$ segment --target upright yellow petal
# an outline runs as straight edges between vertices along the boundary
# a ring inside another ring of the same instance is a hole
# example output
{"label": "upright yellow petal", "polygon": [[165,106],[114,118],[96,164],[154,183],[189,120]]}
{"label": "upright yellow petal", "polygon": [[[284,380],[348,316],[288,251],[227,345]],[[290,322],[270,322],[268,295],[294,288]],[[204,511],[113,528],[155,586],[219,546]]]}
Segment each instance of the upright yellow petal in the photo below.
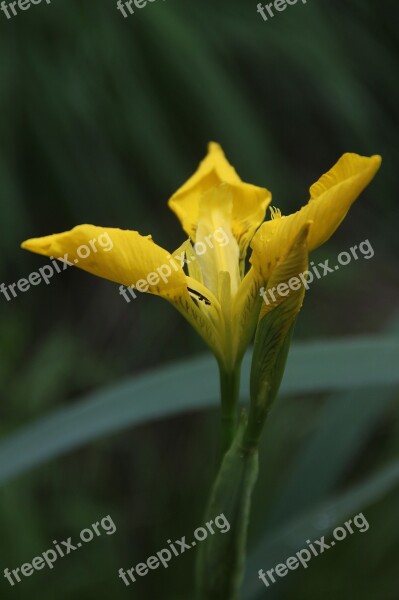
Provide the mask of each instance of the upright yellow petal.
{"label": "upright yellow petal", "polygon": [[189,180],[175,192],[169,201],[169,206],[179,219],[183,228],[193,241],[195,241],[200,211],[200,200],[204,193],[213,188],[217,187],[222,183],[228,183],[231,187],[233,198],[233,203],[231,229],[241,248],[241,255],[246,251],[248,244],[254,233],[264,219],[266,209],[271,199],[271,193],[266,189],[243,182],[227,160],[219,144],[212,141],[208,147],[208,153],[206,157],[200,164],[197,170]]}
{"label": "upright yellow petal", "polygon": [[49,257],[60,258],[88,272],[123,285],[137,287],[138,291],[151,293],[173,300],[186,293],[186,281],[184,273],[178,261],[173,260],[168,252],[153,242],[150,236],[143,236],[135,231],[123,230],[116,228],[104,228],[87,224],[77,226],[66,232],[27,240],[22,244],[22,248]]}
{"label": "upright yellow petal", "polygon": [[267,280],[276,264],[291,246],[303,225],[309,221],[313,222],[307,242],[309,251],[313,250],[325,242],[335,231],[345,217],[351,205],[374,177],[381,164],[381,157],[376,155],[369,158],[350,153],[343,155],[332,169],[321,177],[319,181],[310,188],[310,199],[307,205],[303,207],[297,212],[287,216],[280,216],[277,210],[273,215],[275,217],[261,226],[255,235],[251,243],[252,253],[251,262],[257,272],[263,279]]}
{"label": "upright yellow petal", "polygon": [[239,250],[237,242],[231,231],[232,199],[231,185],[221,184],[203,194],[200,200],[199,216],[196,240],[197,249],[201,243],[206,252],[198,252],[198,260],[201,270],[204,283],[217,297],[219,290],[219,274],[224,271],[230,273],[231,294],[235,294],[240,283],[239,260]]}

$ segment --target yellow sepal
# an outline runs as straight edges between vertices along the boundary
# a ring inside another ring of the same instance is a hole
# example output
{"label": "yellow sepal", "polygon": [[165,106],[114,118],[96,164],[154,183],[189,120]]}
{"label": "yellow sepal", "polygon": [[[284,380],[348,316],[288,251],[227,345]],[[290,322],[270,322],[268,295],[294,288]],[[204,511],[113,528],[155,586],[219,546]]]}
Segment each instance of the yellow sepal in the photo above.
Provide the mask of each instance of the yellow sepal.
{"label": "yellow sepal", "polygon": [[161,296],[170,300],[176,299],[186,293],[186,281],[184,273],[179,263],[172,260],[168,252],[153,242],[151,236],[142,236],[136,231],[124,230],[116,228],[105,228],[87,224],[77,226],[70,230],[62,233],[27,240],[22,243],[22,248],[45,256],[64,259],[73,265],[95,275],[126,286],[135,286],[141,280],[146,280],[149,274],[155,273],[154,280],[158,279],[157,284],[145,286],[139,291],[144,291]]}

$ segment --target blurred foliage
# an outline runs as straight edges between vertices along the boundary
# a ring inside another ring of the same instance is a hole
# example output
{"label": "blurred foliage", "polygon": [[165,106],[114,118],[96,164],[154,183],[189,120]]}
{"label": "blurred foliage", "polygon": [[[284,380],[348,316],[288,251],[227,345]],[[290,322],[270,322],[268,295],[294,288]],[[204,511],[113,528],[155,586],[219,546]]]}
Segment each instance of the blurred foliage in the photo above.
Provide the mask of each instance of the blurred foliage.
{"label": "blurred foliage", "polygon": [[[68,229],[78,223],[125,227],[153,234],[156,241],[172,251],[185,239],[177,222],[165,205],[169,196],[191,174],[211,139],[219,141],[243,178],[274,191],[273,203],[286,213],[306,203],[308,187],[346,151],[383,154],[383,168],[332,240],[313,257],[324,260],[368,238],[375,251],[374,259],[356,261],[310,288],[295,334],[303,338],[378,332],[390,324],[398,302],[397,239],[398,153],[398,5],[396,0],[309,0],[305,6],[299,3],[264,24],[254,4],[238,0],[156,1],[124,20],[112,0],[55,0],[49,5],[43,3],[9,20],[0,14],[0,177],[1,199],[0,240],[0,282],[15,282],[43,264],[42,259],[19,250],[22,239]],[[119,533],[95,540],[77,553],[11,588],[4,579],[0,582],[1,598],[81,599],[136,598],[191,599],[193,558],[188,552],[166,570],[157,570],[127,590],[117,576],[118,567],[128,568],[163,547],[166,539],[188,535],[202,523],[202,512],[212,476],[217,433],[216,413],[212,411],[174,417],[97,441],[16,479],[0,489],[1,569],[19,566],[50,547],[52,539],[67,539],[108,513],[116,521]],[[177,313],[156,298],[142,297],[127,305],[114,285],[72,269],[8,302],[0,296],[0,432],[5,435],[55,408],[71,404],[84,393],[166,361],[196,353],[204,347]],[[343,397],[332,441],[310,454],[324,459],[305,467],[295,463],[317,437],[324,410],[327,423],[335,399],[319,394],[279,402],[265,436],[252,530],[252,548],[266,527],[277,526],[306,506],[296,502],[300,488],[311,505],[335,497],[398,456],[399,405],[390,395],[378,415],[373,402],[383,391],[371,389],[366,418],[357,419],[364,409],[363,397]],[[364,510],[371,525],[365,537],[355,536],[316,561],[304,572],[295,572],[266,593],[277,598],[299,600],[325,598],[398,600],[398,492],[393,492]],[[343,436],[347,453],[338,466],[335,458]],[[262,564],[250,563],[251,571],[276,565],[266,555]],[[305,478],[294,485],[289,476],[299,467]]]}

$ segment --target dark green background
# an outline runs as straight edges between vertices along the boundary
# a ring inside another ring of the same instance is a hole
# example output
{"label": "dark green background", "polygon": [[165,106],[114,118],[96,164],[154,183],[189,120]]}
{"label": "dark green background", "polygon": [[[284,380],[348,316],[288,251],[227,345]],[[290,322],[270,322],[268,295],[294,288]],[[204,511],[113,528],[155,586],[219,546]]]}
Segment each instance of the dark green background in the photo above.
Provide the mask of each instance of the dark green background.
{"label": "dark green background", "polygon": [[[398,309],[398,72],[397,0],[312,0],[292,6],[265,24],[256,11],[256,2],[237,0],[157,0],[124,20],[113,1],[54,0],[31,8],[8,21],[0,12],[0,248],[0,281],[10,284],[38,269],[45,261],[18,248],[23,239],[66,230],[80,223],[136,229],[172,251],[185,237],[165,202],[188,177],[205,154],[207,141],[218,140],[243,179],[271,189],[274,204],[287,214],[308,201],[308,187],[346,151],[383,155],[383,168],[331,240],[313,256],[324,260],[368,238],[375,251],[374,259],[355,262],[311,287],[296,330],[296,340],[379,332],[388,328]],[[202,523],[203,507],[213,472],[213,455],[217,445],[217,413],[200,413],[172,418],[108,437],[42,466],[3,486],[0,493],[0,570],[17,567],[48,548],[53,539],[65,539],[109,513],[118,525],[117,535],[101,538],[57,564],[53,572],[41,571],[12,589],[0,576],[1,598],[54,600],[192,598],[192,554],[177,559],[167,571],[156,571],[127,591],[116,575],[118,567],[128,568],[163,547],[166,539],[189,534]],[[8,302],[0,296],[0,433],[5,436],[53,409],[75,401],[86,392],[160,364],[204,351],[203,344],[175,311],[156,297],[144,296],[127,305],[115,285],[72,269]],[[266,594],[270,597],[297,600],[324,598],[398,600],[398,495],[392,494],[367,512],[371,530],[319,559],[307,571],[294,572]],[[314,431],[315,416],[327,400],[323,397],[290,399],[278,412],[278,434],[264,449],[250,540],[256,539],[271,495],[295,455]],[[334,489],[339,490],[398,452],[399,410],[397,401],[368,428]],[[266,559],[262,568],[275,566]]]}

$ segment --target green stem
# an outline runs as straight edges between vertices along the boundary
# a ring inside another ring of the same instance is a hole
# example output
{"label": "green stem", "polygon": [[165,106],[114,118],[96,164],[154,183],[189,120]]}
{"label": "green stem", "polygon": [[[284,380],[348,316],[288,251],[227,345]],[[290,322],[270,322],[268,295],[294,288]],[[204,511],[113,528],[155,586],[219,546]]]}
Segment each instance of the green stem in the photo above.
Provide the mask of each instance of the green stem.
{"label": "green stem", "polygon": [[221,448],[222,456],[229,449],[236,433],[237,425],[237,412],[239,395],[240,379],[240,364],[231,370],[226,370],[223,366],[219,365],[221,400]]}
{"label": "green stem", "polygon": [[204,522],[222,517],[228,524],[228,530],[222,535],[209,536],[200,546],[197,558],[196,581],[196,600],[238,600],[245,564],[247,532],[250,515],[251,502],[253,490],[257,479],[258,469],[258,455],[257,450],[242,452],[242,440],[247,418],[243,415],[234,440],[229,449],[224,456],[217,476],[212,488],[205,515]]}

